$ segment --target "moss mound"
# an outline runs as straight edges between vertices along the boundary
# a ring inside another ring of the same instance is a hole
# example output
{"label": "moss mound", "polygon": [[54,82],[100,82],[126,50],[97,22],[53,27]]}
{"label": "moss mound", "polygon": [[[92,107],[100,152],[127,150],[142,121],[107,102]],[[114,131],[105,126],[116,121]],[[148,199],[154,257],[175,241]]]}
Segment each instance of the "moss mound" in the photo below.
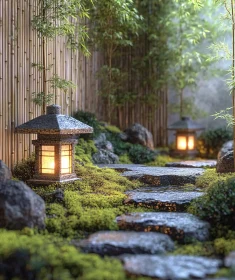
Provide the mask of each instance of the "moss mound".
{"label": "moss mound", "polygon": [[103,259],[94,254],[89,254],[89,255],[81,253],[74,247],[70,245],[66,241],[50,236],[34,235],[28,236],[20,232],[7,231],[1,230],[0,235],[1,242],[0,245],[0,252],[1,264],[0,275],[1,279],[22,279],[26,280],[33,279],[44,280],[48,279],[65,280],[75,279],[94,280],[124,280],[126,277],[122,267],[121,262],[115,259],[107,258]]}

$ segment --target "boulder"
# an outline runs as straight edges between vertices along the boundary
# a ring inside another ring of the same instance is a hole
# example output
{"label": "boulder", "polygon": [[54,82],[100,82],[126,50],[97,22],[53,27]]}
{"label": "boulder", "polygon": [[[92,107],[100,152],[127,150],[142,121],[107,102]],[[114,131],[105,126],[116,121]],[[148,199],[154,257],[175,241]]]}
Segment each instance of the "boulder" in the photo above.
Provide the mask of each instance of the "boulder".
{"label": "boulder", "polygon": [[33,191],[27,185],[20,181],[9,180],[0,184],[0,227],[15,230],[20,230],[26,227],[36,227],[40,229],[45,228],[45,204],[42,198]]}
{"label": "boulder", "polygon": [[107,141],[105,133],[101,133],[94,141],[95,145],[98,149],[102,149],[107,150],[113,152],[113,146],[111,142],[109,141]]}
{"label": "boulder", "polygon": [[119,157],[117,155],[110,151],[104,149],[100,149],[97,153],[93,154],[92,159],[95,164],[117,164],[119,161]]}
{"label": "boulder", "polygon": [[234,172],[234,160],[233,151],[230,151],[228,152],[218,160],[216,168],[216,171],[219,173],[225,173]]}
{"label": "boulder", "polygon": [[229,140],[231,141],[226,141],[228,142],[224,143],[218,154],[217,158],[218,160],[224,156],[227,152],[229,152],[233,151],[233,140]]}
{"label": "boulder", "polygon": [[2,182],[6,182],[6,181],[11,179],[12,177],[11,171],[9,169],[1,159],[0,161],[0,183]]}
{"label": "boulder", "polygon": [[135,144],[139,144],[147,147],[150,149],[154,149],[154,146],[152,133],[148,131],[145,127],[138,123],[137,122],[123,132],[125,133],[120,134],[121,139],[124,141],[126,141]]}

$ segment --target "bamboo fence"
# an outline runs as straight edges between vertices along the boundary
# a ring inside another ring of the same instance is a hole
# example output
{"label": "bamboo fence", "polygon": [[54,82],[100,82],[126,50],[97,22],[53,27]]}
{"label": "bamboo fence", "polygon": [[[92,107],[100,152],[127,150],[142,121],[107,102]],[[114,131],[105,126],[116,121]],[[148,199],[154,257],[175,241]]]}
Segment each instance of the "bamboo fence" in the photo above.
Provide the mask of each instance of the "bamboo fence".
{"label": "bamboo fence", "polygon": [[[42,60],[42,43],[36,32],[32,29],[31,21],[38,8],[36,0],[0,0],[0,157],[8,166],[12,168],[14,164],[29,156],[33,151],[33,147],[31,141],[37,136],[31,135],[14,134],[15,127],[41,114],[41,107],[35,104],[32,93],[37,92],[42,92],[42,73],[32,66],[32,63],[40,63]],[[78,110],[83,110],[95,113],[99,119],[105,120],[104,109],[105,105],[98,94],[99,82],[96,78],[96,74],[102,63],[102,55],[94,50],[89,58],[85,57],[78,51],[74,53],[70,49],[66,48],[66,42],[61,37],[47,42],[46,58],[49,65],[53,65],[50,71],[51,75],[56,73],[62,78],[73,81],[76,85],[76,88],[69,91],[65,94],[58,90],[54,90],[54,103],[58,104],[62,106],[62,113],[71,115]],[[113,123],[118,125],[123,129],[127,128],[131,123],[138,122],[145,126],[153,133],[155,145],[166,145],[167,137],[166,129],[167,125],[167,97],[166,90],[162,90],[158,92],[160,102],[157,108],[141,104],[140,100],[133,104],[127,104],[117,113],[113,113]],[[128,82],[128,87],[138,87],[138,83],[131,77]],[[127,61],[131,60],[131,52]]]}

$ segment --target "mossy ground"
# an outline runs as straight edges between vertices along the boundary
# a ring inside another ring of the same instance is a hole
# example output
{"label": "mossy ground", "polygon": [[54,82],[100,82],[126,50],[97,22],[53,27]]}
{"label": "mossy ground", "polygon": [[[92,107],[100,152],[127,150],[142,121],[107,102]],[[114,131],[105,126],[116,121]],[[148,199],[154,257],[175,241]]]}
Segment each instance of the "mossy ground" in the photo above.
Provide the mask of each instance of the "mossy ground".
{"label": "mossy ground", "polygon": [[[45,187],[32,187],[36,193],[40,195],[46,202],[46,208],[47,218],[45,231],[35,234],[30,230],[23,232],[0,231],[0,238],[4,244],[0,245],[0,256],[4,262],[9,263],[9,258],[11,259],[22,255],[24,260],[21,269],[22,273],[28,273],[36,275],[34,279],[67,279],[102,280],[149,279],[126,276],[120,261],[108,258],[103,259],[94,254],[87,255],[80,252],[74,247],[69,244],[69,240],[83,238],[90,233],[100,230],[113,230],[118,229],[115,219],[118,215],[128,212],[139,211],[144,211],[147,209],[130,206],[126,206],[122,203],[126,197],[125,191],[134,189],[140,187],[140,183],[136,181],[130,181],[122,176],[114,170],[110,169],[103,169],[96,167],[89,163],[89,156],[87,165],[83,166],[79,164],[76,165],[76,174],[82,179],[69,184],[56,184]],[[34,159],[33,158],[17,166],[14,174],[19,176],[21,180],[27,178],[27,180],[33,175],[30,172]],[[57,201],[53,196],[54,191],[60,188],[64,194],[64,199]],[[31,279],[23,276],[17,279]],[[80,154],[84,160],[82,149]],[[37,247],[39,248],[36,254]]]}

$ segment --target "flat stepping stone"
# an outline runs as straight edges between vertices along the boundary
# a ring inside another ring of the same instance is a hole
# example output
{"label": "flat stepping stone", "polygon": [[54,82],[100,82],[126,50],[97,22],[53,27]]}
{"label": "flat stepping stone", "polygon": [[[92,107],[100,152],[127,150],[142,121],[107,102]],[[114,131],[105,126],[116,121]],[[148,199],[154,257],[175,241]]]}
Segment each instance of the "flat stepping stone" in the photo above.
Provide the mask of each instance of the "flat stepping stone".
{"label": "flat stepping stone", "polygon": [[201,220],[195,216],[191,214],[187,213],[165,212],[148,212],[144,213],[131,213],[126,215],[122,215],[116,218],[117,224],[121,230],[128,230],[150,232],[159,232],[164,233],[170,236],[174,240],[181,242],[189,242],[196,239],[196,240],[203,241],[208,240],[209,236],[209,231],[210,225],[206,222]]}
{"label": "flat stepping stone", "polygon": [[192,200],[201,196],[205,193],[201,192],[195,191],[183,191],[174,187],[149,187],[147,188],[143,188],[133,191],[127,192],[128,196],[124,203],[127,204],[133,204],[137,206],[142,206],[159,210],[164,211],[177,212],[184,211]]}
{"label": "flat stepping stone", "polygon": [[155,254],[164,253],[167,251],[172,251],[174,248],[174,244],[170,237],[164,234],[151,232],[139,232],[117,231],[102,231],[90,235],[88,239],[81,241],[78,245],[78,247],[81,247],[84,252],[95,253],[104,256],[104,255],[115,256],[127,253],[130,254]]}
{"label": "flat stepping stone", "polygon": [[122,260],[124,261],[124,268],[129,274],[134,275],[139,275],[153,277],[159,279],[175,280],[192,279],[204,279],[208,275],[212,275],[216,273],[222,264],[221,260],[206,258],[207,257],[187,256],[183,255],[171,256],[162,256],[140,255],[133,256],[131,255],[122,256]]}
{"label": "flat stepping stone", "polygon": [[201,168],[185,168],[163,167],[154,167],[138,166],[131,164],[132,165],[124,164],[112,164],[108,165],[98,165],[101,167],[105,167],[112,168],[116,170],[122,170],[120,171],[127,170],[120,174],[130,179],[135,179],[140,181],[145,184],[149,184],[157,186],[160,186],[178,185],[178,186],[186,184],[195,184],[196,178],[203,174],[205,170]]}
{"label": "flat stepping stone", "polygon": [[217,160],[203,160],[197,161],[189,160],[191,161],[187,161],[171,162],[166,164],[165,166],[168,167],[177,167],[200,168],[207,167],[211,168],[215,168],[217,163]]}

